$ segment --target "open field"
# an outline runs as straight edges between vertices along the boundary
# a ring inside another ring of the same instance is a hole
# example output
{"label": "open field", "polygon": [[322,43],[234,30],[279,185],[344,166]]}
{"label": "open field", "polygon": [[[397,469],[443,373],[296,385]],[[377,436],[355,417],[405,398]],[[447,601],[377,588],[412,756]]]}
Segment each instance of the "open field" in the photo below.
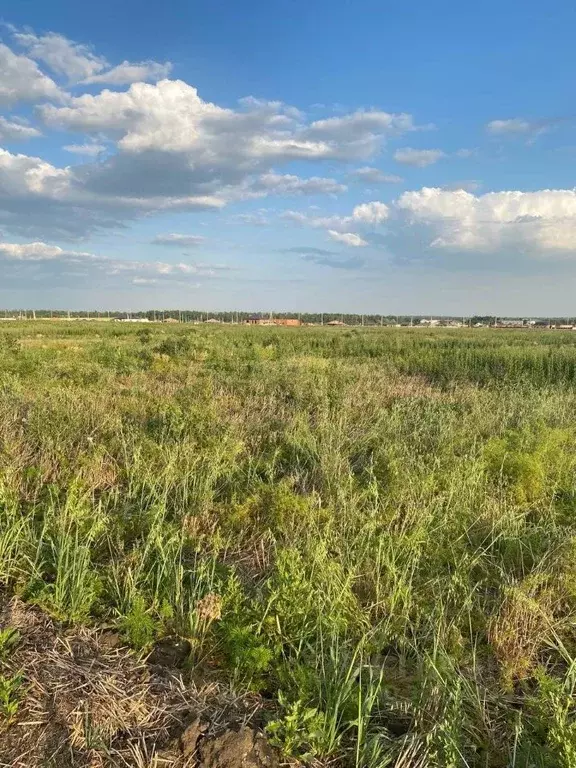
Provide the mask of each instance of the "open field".
{"label": "open field", "polygon": [[[265,328],[67,323],[6,323],[0,336],[0,766],[191,766],[171,748],[192,715],[203,712],[206,723],[247,722],[263,731],[287,761],[361,768],[547,768],[576,766],[576,337],[571,333],[473,330]],[[88,671],[78,647],[88,649]]]}

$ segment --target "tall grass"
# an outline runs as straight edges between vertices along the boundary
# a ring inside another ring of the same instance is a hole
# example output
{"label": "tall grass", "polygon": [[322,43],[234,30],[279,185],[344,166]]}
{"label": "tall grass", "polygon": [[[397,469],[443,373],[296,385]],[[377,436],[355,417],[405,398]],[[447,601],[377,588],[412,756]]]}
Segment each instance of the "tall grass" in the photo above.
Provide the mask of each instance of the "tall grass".
{"label": "tall grass", "polygon": [[218,328],[49,323],[10,324],[0,338],[0,582],[65,622],[114,623],[130,644],[145,651],[165,635],[178,635],[191,641],[190,665],[209,663],[237,691],[255,690],[270,699],[268,733],[286,754],[306,762],[323,761],[361,768],[573,766],[576,747],[574,698],[576,578],[575,394],[576,340],[569,334],[549,332]]}

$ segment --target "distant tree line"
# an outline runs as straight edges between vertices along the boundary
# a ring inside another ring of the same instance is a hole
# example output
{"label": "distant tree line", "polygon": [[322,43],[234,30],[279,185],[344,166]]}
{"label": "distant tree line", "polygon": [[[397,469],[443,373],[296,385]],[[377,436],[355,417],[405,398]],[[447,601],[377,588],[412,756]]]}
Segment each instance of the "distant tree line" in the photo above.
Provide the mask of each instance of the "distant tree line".
{"label": "distant tree line", "polygon": [[[224,323],[243,323],[255,315],[263,317],[285,318],[298,317],[303,323],[324,324],[335,321],[354,326],[368,326],[419,325],[422,320],[434,319],[446,324],[458,322],[473,326],[478,324],[487,325],[494,325],[497,320],[508,319],[512,316],[485,316],[475,315],[467,317],[452,315],[409,315],[303,312],[265,312],[185,310],[171,309],[160,309],[129,312],[120,310],[101,311],[91,310],[74,311],[37,309],[0,309],[0,317],[10,318],[35,319],[57,318],[84,319],[107,318],[112,320],[133,319],[143,319],[154,321],[176,320],[182,322],[204,322],[211,319]],[[540,326],[553,325],[576,324],[576,317],[551,317],[549,318],[533,318],[534,324]]]}

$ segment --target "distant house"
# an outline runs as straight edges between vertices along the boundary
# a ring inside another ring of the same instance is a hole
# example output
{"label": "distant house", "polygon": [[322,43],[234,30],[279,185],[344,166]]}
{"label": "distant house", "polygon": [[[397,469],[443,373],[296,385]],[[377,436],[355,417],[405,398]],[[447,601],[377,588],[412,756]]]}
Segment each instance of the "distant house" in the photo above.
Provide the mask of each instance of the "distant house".
{"label": "distant house", "polygon": [[498,326],[503,327],[509,328],[513,328],[524,327],[524,320],[520,319],[500,319],[498,322]]}
{"label": "distant house", "polygon": [[302,324],[300,318],[273,318],[273,324],[281,326],[298,327]]}
{"label": "distant house", "polygon": [[246,322],[251,325],[268,325],[299,327],[302,324],[299,318],[279,318],[263,317],[257,313],[249,317]]}
{"label": "distant house", "polygon": [[440,325],[440,320],[432,318],[422,318],[420,321],[420,325],[432,326],[436,326]]}
{"label": "distant house", "polygon": [[214,318],[210,318],[205,321],[205,322],[211,324],[219,324],[220,322],[218,319]]}
{"label": "distant house", "polygon": [[344,322],[337,320],[334,320],[327,322],[326,325],[331,326],[344,326],[345,324]]}

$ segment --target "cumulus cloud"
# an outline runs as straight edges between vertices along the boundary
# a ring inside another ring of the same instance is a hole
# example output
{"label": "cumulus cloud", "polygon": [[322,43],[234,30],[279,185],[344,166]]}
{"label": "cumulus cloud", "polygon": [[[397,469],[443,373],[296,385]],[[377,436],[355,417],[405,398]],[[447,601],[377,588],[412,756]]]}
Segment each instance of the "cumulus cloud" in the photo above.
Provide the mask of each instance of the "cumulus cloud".
{"label": "cumulus cloud", "polygon": [[392,174],[386,174],[376,168],[366,166],[355,169],[348,174],[349,178],[355,181],[373,184],[392,183],[398,183],[402,181],[402,177]]}
{"label": "cumulus cloud", "polygon": [[418,191],[406,192],[396,200],[396,209],[413,225],[423,227],[429,248],[485,253],[505,252],[509,250],[520,251],[533,257],[540,258],[576,256],[576,190],[544,190],[536,192],[509,191],[488,193],[477,196],[463,190],[449,191],[436,188],[424,188]]}
{"label": "cumulus cloud", "polygon": [[[576,261],[576,189],[541,190],[536,192],[506,191],[477,194],[463,189],[425,188],[405,192],[389,205],[376,201],[356,206],[349,216],[328,216],[286,210],[280,217],[295,224],[324,230],[332,240],[351,246],[381,246],[401,260],[421,260],[454,265],[466,257],[468,265],[485,263],[495,269],[504,268],[512,261],[517,265],[523,261],[533,263]],[[378,229],[383,222],[386,229]]]}
{"label": "cumulus cloud", "polygon": [[160,245],[176,247],[196,247],[204,243],[206,239],[202,236],[186,234],[172,233],[167,234],[162,234],[155,236],[151,242],[156,245]]}
{"label": "cumulus cloud", "polygon": [[207,265],[184,263],[174,264],[156,261],[151,262],[114,259],[85,252],[66,249],[40,241],[19,244],[0,242],[0,262],[4,285],[20,285],[29,286],[33,281],[42,282],[57,282],[61,284],[85,284],[89,280],[91,285],[112,286],[120,286],[128,284],[177,283],[192,285],[200,278],[213,278],[221,267],[211,267]]}
{"label": "cumulus cloud", "polygon": [[374,202],[365,203],[358,205],[353,209],[352,215],[352,219],[357,222],[362,222],[370,224],[378,224],[386,220],[389,216],[389,209],[387,205],[381,202],[373,201]]}
{"label": "cumulus cloud", "polygon": [[202,99],[195,88],[182,81],[162,80],[156,84],[135,83],[127,91],[117,92],[106,90],[97,95],[85,94],[73,99],[64,108],[46,107],[42,109],[43,118],[49,126],[84,132],[101,132],[118,141],[118,148],[127,152],[159,151],[188,153],[201,168],[209,164],[217,169],[233,165],[246,171],[268,170],[272,164],[297,160],[349,159],[374,153],[388,133],[406,131],[412,126],[409,116],[384,113],[361,113],[304,124],[298,111],[279,102],[263,102],[253,99],[243,99],[238,110],[223,108]]}
{"label": "cumulus cloud", "polygon": [[359,235],[355,233],[345,232],[339,232],[335,230],[329,229],[328,234],[331,239],[349,246],[356,247],[368,246],[368,242]]}
{"label": "cumulus cloud", "polygon": [[11,120],[0,116],[0,141],[18,141],[25,140],[41,136],[41,132],[37,129],[31,126],[24,120],[20,118],[14,118]]}
{"label": "cumulus cloud", "polygon": [[[6,46],[0,47],[0,102],[8,104],[21,99],[36,102],[38,114],[47,128],[82,134],[82,140],[63,146],[66,151],[88,158],[84,163],[59,168],[41,158],[0,152],[0,226],[21,236],[75,238],[100,229],[126,225],[133,218],[165,211],[218,210],[233,202],[268,196],[336,195],[346,191],[346,184],[320,174],[306,178],[282,171],[282,166],[304,161],[338,163],[376,155],[387,138],[416,129],[410,115],[371,110],[311,121],[297,109],[279,102],[245,98],[233,109],[204,100],[190,83],[166,78],[171,66],[150,61],[112,65],[90,47],[52,32],[44,34],[11,28],[14,41],[26,55],[17,55]],[[75,85],[108,83],[129,88],[70,96],[39,69],[38,61],[55,75]],[[11,121],[0,123],[0,131],[32,137],[38,129]],[[353,216],[325,222],[325,228],[347,233],[346,218],[357,223]]]}
{"label": "cumulus cloud", "polygon": [[416,167],[423,168],[434,164],[444,157],[445,153],[441,150],[437,149],[423,149],[403,148],[395,151],[394,155],[394,159],[399,163]]}
{"label": "cumulus cloud", "polygon": [[70,83],[124,85],[136,82],[156,81],[168,76],[172,68],[170,63],[161,63],[150,61],[135,63],[125,61],[118,65],[112,67],[105,58],[94,53],[91,47],[70,40],[62,35],[52,32],[40,36],[31,31],[21,32],[15,31],[13,36],[15,40],[26,52],[29,57],[48,66],[53,73],[67,78]]}
{"label": "cumulus cloud", "polygon": [[58,168],[39,158],[10,152],[0,149],[0,224],[8,230],[24,236],[49,236],[61,239],[73,239],[99,229],[122,226],[126,221],[152,212],[187,210],[217,210],[224,204],[222,200],[209,195],[149,196],[124,195],[117,190],[92,190],[87,182],[92,169],[88,166]]}
{"label": "cumulus cloud", "polygon": [[41,72],[35,61],[25,56],[16,54],[7,46],[0,42],[0,107],[9,107],[19,102],[37,102],[49,100],[60,101],[64,99],[64,94],[52,79]]}
{"label": "cumulus cloud", "polygon": [[351,214],[344,216],[337,215],[327,216],[317,216],[291,210],[284,211],[280,217],[298,224],[315,228],[331,230],[343,234],[351,234],[348,230],[352,227],[360,227],[373,228],[388,219],[391,211],[387,205],[379,201],[373,201],[355,206]]}

